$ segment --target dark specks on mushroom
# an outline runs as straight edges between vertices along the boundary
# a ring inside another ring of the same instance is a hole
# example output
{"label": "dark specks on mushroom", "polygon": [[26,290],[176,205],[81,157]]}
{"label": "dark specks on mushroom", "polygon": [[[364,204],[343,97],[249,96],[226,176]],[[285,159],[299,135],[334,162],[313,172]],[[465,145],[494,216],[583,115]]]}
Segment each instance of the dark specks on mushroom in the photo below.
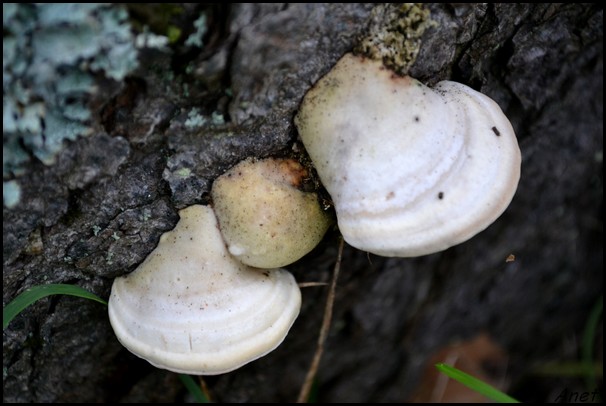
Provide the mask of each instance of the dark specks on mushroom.
{"label": "dark specks on mushroom", "polygon": [[[383,256],[412,257],[434,253],[462,242],[483,230],[504,211],[514,194],[520,175],[520,151],[511,125],[496,102],[465,85],[443,80],[432,89],[413,79],[394,81],[379,61],[364,61],[352,54],[346,54],[337,64],[304,98],[295,121],[302,141],[313,162],[324,164],[315,166],[324,186],[332,199],[338,218],[338,225],[345,241],[356,248]],[[322,83],[335,78],[350,84],[336,91],[326,91]],[[325,114],[330,111],[341,114],[338,120],[326,119]],[[327,103],[314,105],[308,101],[327,96]],[[368,86],[356,86],[358,76],[365,76]],[[342,138],[350,135],[346,142],[348,154],[343,154]],[[373,137],[359,137],[369,129]],[[449,198],[445,198],[444,190],[448,190]],[[496,141],[491,132],[499,136]],[[436,200],[441,210],[436,210]],[[397,86],[397,94],[391,91]]]}

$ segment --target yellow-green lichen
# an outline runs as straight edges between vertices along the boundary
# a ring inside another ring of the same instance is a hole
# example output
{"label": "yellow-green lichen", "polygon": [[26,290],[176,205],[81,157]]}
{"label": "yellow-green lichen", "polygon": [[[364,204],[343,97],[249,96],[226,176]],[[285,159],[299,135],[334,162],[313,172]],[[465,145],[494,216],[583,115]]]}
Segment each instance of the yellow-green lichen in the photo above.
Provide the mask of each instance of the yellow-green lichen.
{"label": "yellow-green lichen", "polygon": [[385,65],[400,74],[406,74],[415,61],[420,49],[422,36],[426,29],[436,25],[435,21],[431,20],[429,10],[421,3],[405,3],[401,4],[384,4],[376,6],[372,11],[371,19],[367,34],[360,40],[355,52],[375,60],[382,60]]}
{"label": "yellow-green lichen", "polygon": [[175,172],[179,177],[183,178],[187,178],[191,176],[191,169],[187,168],[181,168]]}

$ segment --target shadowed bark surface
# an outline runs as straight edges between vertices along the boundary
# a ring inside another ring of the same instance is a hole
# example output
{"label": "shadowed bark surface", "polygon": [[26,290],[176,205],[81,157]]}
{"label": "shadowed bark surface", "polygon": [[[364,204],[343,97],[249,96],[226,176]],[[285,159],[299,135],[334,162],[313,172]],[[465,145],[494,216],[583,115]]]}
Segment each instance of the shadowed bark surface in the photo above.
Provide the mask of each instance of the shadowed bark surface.
{"label": "shadowed bark surface", "polygon": [[[443,252],[413,259],[381,258],[349,247],[345,249],[332,326],[318,376],[317,400],[325,402],[401,402],[411,398],[427,359],[441,347],[486,331],[505,351],[508,363],[492,370],[496,378],[511,382],[509,392],[523,401],[554,401],[563,388],[585,391],[582,379],[537,376],[533,370],[550,362],[578,362],[583,329],[591,309],[602,294],[603,9],[597,5],[529,4],[453,4],[429,5],[437,26],[427,30],[411,76],[430,84],[446,79],[462,82],[490,96],[501,106],[515,128],[523,157],[521,182],[510,207],[492,226],[469,241]],[[19,206],[3,210],[3,305],[26,288],[45,283],[75,283],[107,299],[114,278],[134,270],[178,219],[178,210],[195,203],[208,203],[209,188],[216,177],[243,158],[291,154],[297,135],[292,119],[304,94],[346,52],[351,50],[367,25],[373,5],[222,5],[210,8],[206,44],[198,53],[149,50],[140,55],[141,67],[122,84],[105,83],[91,104],[96,112],[93,135],[67,144],[53,167],[32,161],[20,179],[23,191]],[[103,305],[74,297],[52,296],[26,309],[3,332],[3,398],[5,402],[50,402],[181,401],[190,399],[176,374],[157,369],[129,353],[115,338]],[[278,350],[234,372],[206,379],[214,400],[222,402],[270,402],[295,400],[314,351],[325,300],[325,287],[304,288],[302,313]],[[299,282],[328,281],[336,258],[337,239],[333,230],[311,254],[289,267]],[[196,129],[187,124],[193,107],[205,115],[223,115],[225,122]],[[601,322],[596,347],[602,361]],[[507,255],[515,254],[515,261],[506,263]]]}

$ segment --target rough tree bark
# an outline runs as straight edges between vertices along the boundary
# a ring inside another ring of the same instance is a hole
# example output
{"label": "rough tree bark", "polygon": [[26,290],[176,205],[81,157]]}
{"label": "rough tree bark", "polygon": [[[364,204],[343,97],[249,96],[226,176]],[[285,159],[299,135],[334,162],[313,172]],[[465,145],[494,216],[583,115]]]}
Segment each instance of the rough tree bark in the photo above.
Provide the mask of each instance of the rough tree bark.
{"label": "rough tree bark", "polygon": [[[318,377],[319,401],[405,401],[414,393],[425,361],[436,349],[486,330],[504,349],[508,358],[507,371],[497,371],[512,383],[511,392],[524,400],[552,400],[562,387],[577,387],[578,381],[532,378],[533,368],[549,361],[577,360],[577,344],[591,307],[602,294],[602,288],[603,12],[599,5],[470,4],[456,3],[429,5],[437,26],[427,30],[411,75],[430,84],[447,78],[467,84],[494,98],[513,122],[523,154],[521,185],[510,207],[496,223],[470,241],[441,253],[413,259],[381,258],[348,247],[345,251],[335,307],[335,317]],[[133,270],[156,245],[161,234],[176,225],[178,209],[206,201],[213,179],[241,159],[288,154],[297,138],[292,119],[305,92],[350,49],[367,26],[372,4],[295,5],[239,5],[214,7],[209,25],[208,45],[198,54],[169,54],[153,50],[141,55],[141,68],[118,89],[109,85],[97,96],[95,134],[68,144],[54,167],[32,162],[22,179],[23,195],[18,207],[3,210],[3,304],[27,287],[47,283],[75,283],[107,299],[113,278]],[[182,401],[188,396],[175,374],[153,368],[124,349],[114,337],[104,306],[77,298],[53,296],[29,307],[3,333],[3,398],[5,402],[49,402]],[[294,401],[315,347],[325,296],[324,288],[306,288],[301,314],[284,343],[275,352],[234,372],[206,379],[216,401]],[[327,281],[336,256],[335,231],[309,256],[289,267],[299,281]],[[206,113],[219,112],[227,116],[227,124],[200,131],[184,125],[193,106]],[[513,252],[517,260],[505,264],[505,258]],[[186,73],[184,67],[191,62],[195,69]]]}

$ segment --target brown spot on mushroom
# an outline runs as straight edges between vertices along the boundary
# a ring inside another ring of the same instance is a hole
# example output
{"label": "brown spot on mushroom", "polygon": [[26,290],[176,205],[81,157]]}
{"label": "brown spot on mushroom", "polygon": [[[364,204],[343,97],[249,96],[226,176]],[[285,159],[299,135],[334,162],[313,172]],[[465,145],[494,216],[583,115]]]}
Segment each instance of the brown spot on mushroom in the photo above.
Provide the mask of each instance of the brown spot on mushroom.
{"label": "brown spot on mushroom", "polygon": [[499,130],[498,130],[496,126],[494,126],[493,125],[492,130],[495,134],[496,136],[500,136],[501,135]]}
{"label": "brown spot on mushroom", "polygon": [[390,191],[386,196],[386,200],[390,200],[394,198],[395,197],[395,193],[392,191]]}
{"label": "brown spot on mushroom", "polygon": [[438,199],[442,200],[444,196],[444,194],[441,190],[438,194]]}

